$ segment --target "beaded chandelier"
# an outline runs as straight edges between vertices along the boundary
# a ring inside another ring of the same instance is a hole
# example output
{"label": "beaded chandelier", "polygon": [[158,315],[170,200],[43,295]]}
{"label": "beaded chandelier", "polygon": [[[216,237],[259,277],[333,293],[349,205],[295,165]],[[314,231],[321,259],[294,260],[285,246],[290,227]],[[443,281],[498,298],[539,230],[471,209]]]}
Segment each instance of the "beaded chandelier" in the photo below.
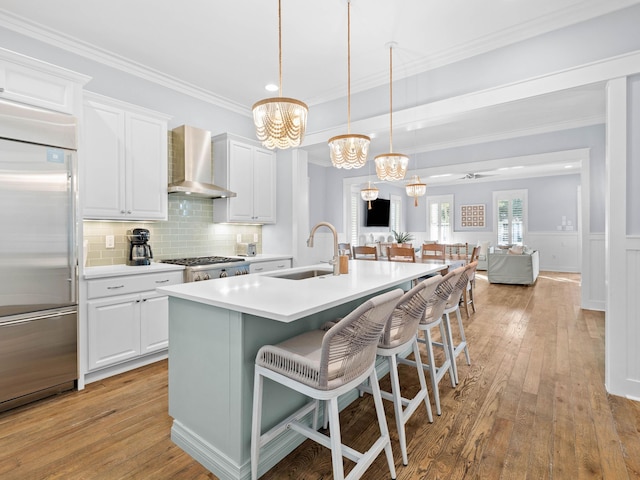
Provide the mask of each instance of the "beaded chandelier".
{"label": "beaded chandelier", "polygon": [[266,148],[272,149],[276,148],[285,149],[298,146],[302,143],[306,128],[308,109],[307,105],[301,101],[290,98],[282,97],[282,69],[281,0],[278,0],[278,28],[279,50],[279,97],[264,99],[253,104],[253,115],[257,137]]}

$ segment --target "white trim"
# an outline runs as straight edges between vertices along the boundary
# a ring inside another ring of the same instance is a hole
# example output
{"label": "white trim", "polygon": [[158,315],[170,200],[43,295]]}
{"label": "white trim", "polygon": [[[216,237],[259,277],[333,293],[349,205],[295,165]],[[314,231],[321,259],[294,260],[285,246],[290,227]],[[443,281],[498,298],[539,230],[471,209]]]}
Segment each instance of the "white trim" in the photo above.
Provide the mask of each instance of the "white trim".
{"label": "white trim", "polygon": [[246,107],[216,94],[210,91],[184,81],[154,69],[93,45],[71,36],[62,34],[59,30],[55,30],[28,21],[5,10],[0,9],[0,26],[38,40],[50,45],[89,59],[170,89],[239,114],[250,117],[252,112]]}
{"label": "white trim", "polygon": [[606,149],[606,180],[605,199],[607,216],[605,241],[606,255],[605,264],[606,300],[605,323],[605,382],[608,392],[617,395],[627,395],[640,396],[639,383],[628,376],[627,361],[633,350],[637,348],[636,339],[630,338],[630,323],[635,319],[628,313],[627,304],[629,297],[627,272],[626,203],[626,194],[627,134],[627,79],[623,77],[611,80],[607,86],[607,120]]}
{"label": "white trim", "polygon": [[[640,49],[635,51],[593,62],[499,86],[404,109],[394,109],[394,128],[400,130],[418,122],[425,127],[442,123],[442,118],[465,113],[471,110],[489,107],[581,86],[603,83],[609,79],[638,73],[640,61]],[[377,131],[388,127],[388,114],[382,114],[378,116],[351,122],[351,130],[366,132]],[[346,128],[345,124],[305,134],[305,146],[326,142],[327,138],[341,134]]]}

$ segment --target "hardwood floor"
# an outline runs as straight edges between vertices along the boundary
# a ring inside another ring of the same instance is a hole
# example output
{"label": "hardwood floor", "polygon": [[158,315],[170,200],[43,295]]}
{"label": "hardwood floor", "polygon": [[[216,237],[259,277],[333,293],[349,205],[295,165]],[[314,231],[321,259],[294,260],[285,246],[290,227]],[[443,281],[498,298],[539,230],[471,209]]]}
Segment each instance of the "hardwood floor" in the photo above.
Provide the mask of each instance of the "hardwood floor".
{"label": "hardwood floor", "polygon": [[[407,425],[409,466],[402,466],[391,404],[384,402],[392,437],[398,479],[570,479],[595,478],[620,480],[640,478],[640,403],[607,394],[604,388],[604,314],[579,309],[579,275],[542,273],[534,287],[488,285],[481,271],[476,286],[477,313],[468,319],[463,315],[473,365],[467,366],[462,356],[457,359],[461,383],[453,390],[446,375],[440,385],[443,414],[429,425],[424,407],[417,410]],[[64,394],[0,414],[0,479],[199,479],[216,478],[170,441],[171,418],[167,415],[167,362],[159,363],[88,385],[84,391]],[[308,440],[261,478],[266,479],[331,479],[331,463],[329,451]],[[356,449],[366,450],[377,430],[371,397],[367,395],[341,413],[343,441]],[[381,455],[365,474],[365,479],[389,479],[385,458]],[[401,366],[401,380],[409,395],[415,388],[415,370]],[[388,378],[380,383],[388,389]],[[352,466],[345,462],[347,472]]]}

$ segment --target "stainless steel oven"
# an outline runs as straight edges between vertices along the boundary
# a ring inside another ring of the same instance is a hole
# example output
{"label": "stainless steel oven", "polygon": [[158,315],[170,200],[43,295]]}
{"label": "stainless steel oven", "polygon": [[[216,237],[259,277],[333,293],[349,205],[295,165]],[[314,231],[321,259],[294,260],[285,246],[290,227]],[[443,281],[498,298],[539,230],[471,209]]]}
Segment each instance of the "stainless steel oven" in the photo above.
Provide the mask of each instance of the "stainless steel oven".
{"label": "stainless steel oven", "polygon": [[249,273],[249,263],[240,258],[217,256],[209,256],[205,257],[199,257],[161,260],[165,263],[185,266],[184,277],[185,282],[190,282],[208,280],[240,275],[244,275]]}

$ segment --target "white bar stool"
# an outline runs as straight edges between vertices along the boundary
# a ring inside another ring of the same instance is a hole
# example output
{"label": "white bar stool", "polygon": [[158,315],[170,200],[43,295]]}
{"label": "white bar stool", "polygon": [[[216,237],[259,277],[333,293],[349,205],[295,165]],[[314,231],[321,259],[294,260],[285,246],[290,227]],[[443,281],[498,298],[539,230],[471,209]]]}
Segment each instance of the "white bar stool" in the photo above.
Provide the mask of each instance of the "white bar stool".
{"label": "white bar stool", "polygon": [[[448,300],[443,313],[444,325],[447,336],[447,341],[449,349],[451,361],[453,368],[455,385],[459,383],[456,359],[462,351],[464,351],[468,365],[471,365],[470,357],[460,311],[461,298],[465,289],[469,281],[469,272],[477,267],[477,261],[464,267],[461,267],[453,271],[462,270],[462,273],[454,285],[452,293]],[[457,318],[461,343],[455,344],[453,339],[450,318],[450,314],[455,312]]]}
{"label": "white bar stool", "polygon": [[[287,429],[291,429],[331,449],[334,480],[344,480],[343,455],[356,463],[346,478],[350,480],[360,478],[381,452],[385,451],[391,477],[395,479],[396,475],[389,433],[375,368],[376,350],[382,332],[403,293],[401,289],[396,289],[368,300],[326,331],[316,330],[304,333],[273,346],[263,346],[257,353],[255,366],[251,450],[251,470],[252,480],[258,479],[259,449]],[[366,452],[362,453],[341,443],[338,404],[339,396],[355,388],[366,379],[370,381],[381,435]],[[261,433],[263,381],[265,377],[310,397],[312,401],[265,433]],[[328,416],[331,429],[330,436],[317,432],[319,401],[328,401]],[[299,420],[313,411],[313,429]]]}
{"label": "white bar stool", "polygon": [[[454,285],[462,273],[462,269],[450,272],[444,277],[440,276],[432,277],[438,280],[436,288],[428,302],[424,317],[418,326],[418,332],[423,331],[423,338],[417,337],[418,342],[424,344],[427,352],[427,363],[422,362],[422,367],[429,371],[437,414],[441,416],[441,408],[439,390],[439,383],[448,371],[452,387],[455,387],[454,373],[446,334],[442,320],[445,306],[453,290]],[[442,348],[445,358],[441,365],[437,365],[433,349],[434,345]],[[441,342],[434,342],[430,330],[437,327],[440,331]],[[399,358],[400,363],[411,365],[417,365],[414,360]]]}
{"label": "white bar stool", "polygon": [[[424,401],[426,408],[429,422],[433,422],[433,418],[427,386],[421,361],[417,338],[417,331],[418,325],[424,316],[428,301],[440,282],[440,277],[432,277],[421,282],[403,295],[393,313],[384,330],[377,349],[377,355],[386,358],[388,362],[391,381],[391,392],[381,391],[382,398],[393,401],[397,429],[404,465],[408,465],[405,425],[411,416]],[[401,393],[398,370],[398,364],[401,360],[401,355],[406,353],[410,347],[413,351],[420,384],[420,391],[410,400],[402,397]],[[360,385],[359,390],[371,393],[371,388],[367,385]]]}

